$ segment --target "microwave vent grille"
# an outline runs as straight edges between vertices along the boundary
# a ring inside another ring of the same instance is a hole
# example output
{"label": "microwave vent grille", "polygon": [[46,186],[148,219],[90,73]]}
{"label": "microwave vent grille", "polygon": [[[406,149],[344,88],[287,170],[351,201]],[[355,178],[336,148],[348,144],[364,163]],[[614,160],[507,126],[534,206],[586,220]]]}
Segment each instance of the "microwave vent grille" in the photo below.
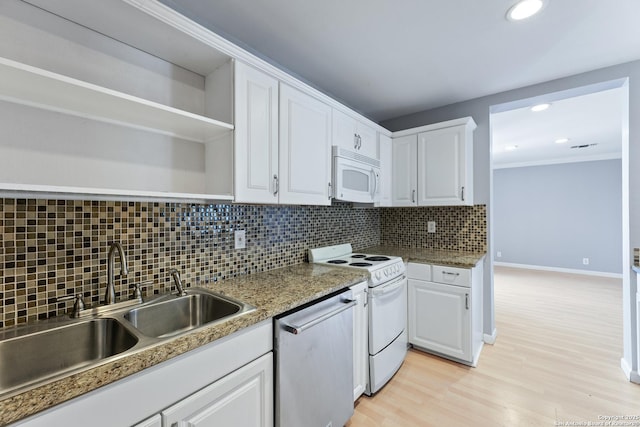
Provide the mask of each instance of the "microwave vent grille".
{"label": "microwave vent grille", "polygon": [[376,159],[342,148],[338,146],[332,146],[332,152],[333,156],[335,156],[355,160],[368,165],[379,168],[380,166],[380,160]]}

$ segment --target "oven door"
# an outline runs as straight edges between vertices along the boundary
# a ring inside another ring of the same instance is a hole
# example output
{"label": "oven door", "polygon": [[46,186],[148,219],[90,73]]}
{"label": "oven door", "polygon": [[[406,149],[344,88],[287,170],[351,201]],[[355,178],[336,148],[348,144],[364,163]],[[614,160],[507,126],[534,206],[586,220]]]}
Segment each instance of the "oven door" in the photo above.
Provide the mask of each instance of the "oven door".
{"label": "oven door", "polygon": [[375,355],[388,345],[406,329],[407,315],[407,279],[404,275],[388,283],[369,289],[368,295],[369,303],[369,351],[371,355]]}
{"label": "oven door", "polygon": [[364,163],[336,156],[335,155],[333,165],[334,198],[339,200],[363,203],[372,203],[378,200],[379,196],[379,186],[380,172],[379,168]]}

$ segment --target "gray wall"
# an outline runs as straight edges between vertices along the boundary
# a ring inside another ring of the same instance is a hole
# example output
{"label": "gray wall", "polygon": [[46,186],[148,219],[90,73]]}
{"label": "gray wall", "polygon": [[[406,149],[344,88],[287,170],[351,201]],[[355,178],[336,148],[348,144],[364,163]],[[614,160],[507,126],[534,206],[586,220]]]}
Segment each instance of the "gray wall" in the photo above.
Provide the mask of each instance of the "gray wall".
{"label": "gray wall", "polygon": [[[629,230],[623,240],[623,301],[624,347],[623,364],[630,368],[636,380],[640,381],[638,374],[638,336],[636,324],[636,309],[634,305],[636,290],[636,277],[630,273],[632,247],[640,247],[640,167],[630,167],[630,165],[640,165],[640,118],[640,61],[634,61],[551,81],[421,112],[382,122],[381,125],[393,131],[415,127],[472,115],[478,126],[474,133],[474,200],[479,204],[487,204],[489,219],[488,233],[491,234],[492,208],[490,201],[491,176],[490,169],[490,153],[491,132],[489,119],[492,106],[564,91],[574,91],[578,88],[617,79],[628,79],[629,108],[628,151],[623,146],[623,231]],[[484,294],[484,333],[493,333],[495,326],[493,299],[493,277],[491,256],[485,259]],[[492,253],[492,243],[489,239],[489,253]],[[629,197],[624,196],[625,187]]]}
{"label": "gray wall", "polygon": [[[622,273],[622,160],[597,161],[499,169],[494,170],[493,183],[494,260],[501,262],[612,273]],[[589,258],[589,265],[583,265],[582,258]]]}

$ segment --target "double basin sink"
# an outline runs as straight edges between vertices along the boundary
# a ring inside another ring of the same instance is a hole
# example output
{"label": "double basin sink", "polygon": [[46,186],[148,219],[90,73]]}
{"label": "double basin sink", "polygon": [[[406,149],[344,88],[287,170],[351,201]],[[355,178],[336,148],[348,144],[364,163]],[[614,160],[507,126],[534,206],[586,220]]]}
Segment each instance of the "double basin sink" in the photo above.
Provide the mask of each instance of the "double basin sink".
{"label": "double basin sink", "polygon": [[102,364],[168,340],[200,327],[223,322],[255,310],[253,306],[225,297],[201,288],[189,288],[186,296],[163,295],[145,303],[138,303],[132,308],[130,303],[123,309],[121,304],[100,307],[97,314],[78,319],[59,318],[0,331],[0,398],[15,394],[70,374]]}

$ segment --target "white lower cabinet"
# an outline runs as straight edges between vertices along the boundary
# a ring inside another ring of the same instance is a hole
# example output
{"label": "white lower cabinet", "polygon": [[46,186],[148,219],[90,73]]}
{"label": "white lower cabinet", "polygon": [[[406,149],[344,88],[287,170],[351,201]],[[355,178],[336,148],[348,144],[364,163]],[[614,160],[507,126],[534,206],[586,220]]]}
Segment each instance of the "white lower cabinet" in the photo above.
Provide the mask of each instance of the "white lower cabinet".
{"label": "white lower cabinet", "polygon": [[268,427],[273,425],[273,358],[272,353],[268,353],[255,361],[232,373],[179,402],[162,412],[163,427],[249,426],[256,427]]}
{"label": "white lower cabinet", "polygon": [[469,310],[465,304],[470,299],[469,288],[445,285],[419,280],[409,279],[409,341],[414,345],[460,359],[469,361],[471,357],[470,347],[471,318]]}
{"label": "white lower cabinet", "polygon": [[132,427],[162,427],[162,419],[160,414],[157,414],[139,423]]}
{"label": "white lower cabinet", "polygon": [[409,341],[414,347],[474,366],[476,365],[482,345],[482,263],[471,269],[427,265],[414,263],[409,263],[408,272],[408,325]]}
{"label": "white lower cabinet", "polygon": [[353,370],[354,388],[354,402],[363,394],[366,389],[368,378],[368,318],[367,295],[367,282],[363,282],[350,288],[352,292],[352,299],[356,301],[353,320],[353,336],[354,340],[353,347],[353,358],[354,366]]}

